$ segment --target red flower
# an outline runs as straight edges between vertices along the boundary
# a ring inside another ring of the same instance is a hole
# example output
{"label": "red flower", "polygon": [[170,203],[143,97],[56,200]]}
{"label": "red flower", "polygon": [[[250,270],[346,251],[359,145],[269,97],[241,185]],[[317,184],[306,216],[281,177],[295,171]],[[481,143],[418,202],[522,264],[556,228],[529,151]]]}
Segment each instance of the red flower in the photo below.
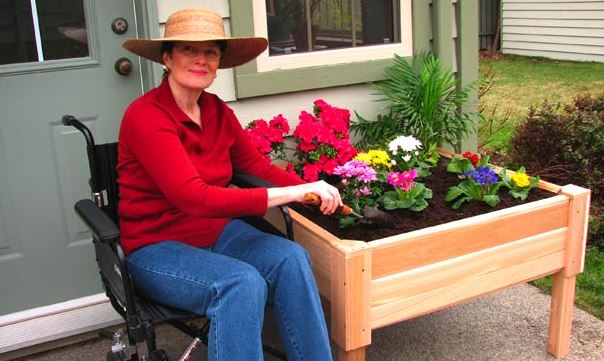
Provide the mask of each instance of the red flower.
{"label": "red flower", "polygon": [[290,127],[288,121],[281,115],[283,114],[280,114],[276,116],[269,122],[269,126],[272,128],[279,129],[283,135],[287,134],[290,130]]}
{"label": "red flower", "polygon": [[477,167],[479,160],[479,156],[478,154],[467,151],[463,153],[462,156],[470,161],[473,167]]}
{"label": "red flower", "polygon": [[303,179],[307,181],[312,182],[317,181],[320,170],[317,164],[309,164],[311,163],[304,165],[302,169],[303,175]]}

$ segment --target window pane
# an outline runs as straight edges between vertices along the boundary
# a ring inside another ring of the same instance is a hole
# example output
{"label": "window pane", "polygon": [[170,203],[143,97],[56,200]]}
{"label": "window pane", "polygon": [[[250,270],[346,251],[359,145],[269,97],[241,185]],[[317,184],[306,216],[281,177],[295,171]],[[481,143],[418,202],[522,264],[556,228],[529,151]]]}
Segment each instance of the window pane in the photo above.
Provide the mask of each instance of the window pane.
{"label": "window pane", "polygon": [[89,56],[87,41],[86,25],[84,11],[83,0],[37,0],[38,13],[44,60],[51,60],[82,57]]}
{"label": "window pane", "polygon": [[38,60],[35,39],[30,1],[16,0],[0,0],[0,65],[36,61]]}
{"label": "window pane", "polygon": [[[355,47],[400,42],[399,36],[400,32],[398,26],[399,22],[394,16],[399,5],[397,0],[266,0],[267,8],[267,25],[271,56],[296,52],[318,51],[322,50]],[[308,13],[312,15],[311,25],[308,24]]]}

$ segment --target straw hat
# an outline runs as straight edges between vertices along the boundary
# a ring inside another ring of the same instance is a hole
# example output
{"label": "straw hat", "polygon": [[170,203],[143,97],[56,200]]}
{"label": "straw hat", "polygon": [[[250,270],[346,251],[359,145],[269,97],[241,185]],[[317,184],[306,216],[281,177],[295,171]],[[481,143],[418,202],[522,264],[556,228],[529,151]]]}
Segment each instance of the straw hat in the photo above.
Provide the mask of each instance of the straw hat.
{"label": "straw hat", "polygon": [[229,68],[249,62],[262,53],[268,47],[268,42],[265,38],[255,37],[226,37],[222,17],[214,11],[201,8],[181,9],[169,16],[165,25],[165,33],[163,38],[155,39],[129,39],[121,45],[126,49],[140,56],[159,63],[163,63],[161,52],[162,43],[170,41],[223,41],[227,43],[226,49],[222,54],[219,68]]}

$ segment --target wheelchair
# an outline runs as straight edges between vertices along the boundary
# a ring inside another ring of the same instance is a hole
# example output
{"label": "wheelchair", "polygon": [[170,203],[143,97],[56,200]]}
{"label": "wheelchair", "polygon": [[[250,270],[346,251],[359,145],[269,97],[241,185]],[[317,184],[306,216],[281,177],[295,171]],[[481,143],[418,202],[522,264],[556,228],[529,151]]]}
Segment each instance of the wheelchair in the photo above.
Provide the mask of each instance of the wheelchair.
{"label": "wheelchair", "polygon": [[[73,116],[64,115],[61,122],[66,126],[73,126],[85,136],[90,178],[90,184],[92,199],[83,199],[76,202],[73,209],[92,234],[96,259],[103,287],[112,306],[124,319],[127,337],[127,346],[121,330],[114,332],[100,332],[100,336],[113,341],[113,345],[106,355],[106,361],[134,361],[138,360],[161,361],[169,361],[167,353],[156,346],[155,326],[162,322],[168,323],[192,338],[192,342],[179,359],[183,361],[189,360],[192,353],[202,343],[207,346],[210,321],[206,319],[200,328],[188,320],[202,317],[186,311],[165,306],[149,300],[137,294],[129,274],[125,254],[120,243],[120,230],[118,224],[118,208],[117,159],[118,143],[96,144],[89,128]],[[285,235],[262,219],[255,217],[244,217],[245,221],[264,231],[281,235],[293,241],[292,221],[286,206],[279,207],[285,223]],[[231,184],[240,187],[271,187],[270,183],[250,175],[234,175]],[[283,352],[269,345],[263,344],[264,351],[282,360],[287,360]],[[145,351],[139,354],[138,345],[145,343]]]}

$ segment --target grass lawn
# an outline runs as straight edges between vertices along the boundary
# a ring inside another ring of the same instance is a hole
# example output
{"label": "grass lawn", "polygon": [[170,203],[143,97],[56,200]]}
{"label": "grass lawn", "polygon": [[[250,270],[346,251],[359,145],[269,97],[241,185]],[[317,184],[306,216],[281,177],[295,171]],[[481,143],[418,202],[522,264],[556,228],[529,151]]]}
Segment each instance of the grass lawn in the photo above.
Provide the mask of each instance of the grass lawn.
{"label": "grass lawn", "polygon": [[504,123],[501,131],[496,134],[481,134],[479,142],[491,149],[506,152],[516,124],[523,120],[530,106],[538,106],[546,100],[555,103],[568,103],[577,95],[583,93],[600,94],[604,93],[604,63],[563,61],[539,58],[506,55],[501,58],[484,58],[480,60],[480,74],[493,73],[493,84],[491,90],[481,97],[481,105],[484,109],[483,114],[489,118],[494,113],[493,119],[495,124],[500,124],[505,113],[509,111],[509,121]]}
{"label": "grass lawn", "polygon": [[[604,63],[573,62],[507,55],[499,59],[485,58],[480,60],[480,75],[493,72],[493,81],[492,88],[480,98],[483,115],[488,119],[479,126],[479,144],[490,149],[506,153],[516,125],[524,119],[530,106],[538,106],[546,100],[550,102],[567,104],[577,95],[587,93],[596,95],[604,93]],[[593,248],[589,248],[586,258],[585,271],[577,277],[576,304],[583,309],[604,320],[604,251]],[[549,292],[551,288],[551,276],[533,282],[533,284],[545,291]],[[510,113],[506,121],[505,113]],[[498,130],[489,132],[488,128]],[[480,133],[480,129],[488,131]]]}

